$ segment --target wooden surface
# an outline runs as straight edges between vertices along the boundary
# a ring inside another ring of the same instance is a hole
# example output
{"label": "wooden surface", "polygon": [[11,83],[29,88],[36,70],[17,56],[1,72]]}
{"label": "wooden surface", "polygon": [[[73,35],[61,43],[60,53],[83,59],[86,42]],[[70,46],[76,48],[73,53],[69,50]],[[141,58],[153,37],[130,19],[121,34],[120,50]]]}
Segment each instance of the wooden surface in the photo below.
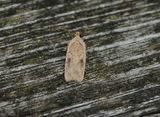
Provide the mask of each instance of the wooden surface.
{"label": "wooden surface", "polygon": [[[132,116],[141,117],[160,116],[160,2],[157,0],[56,0],[0,0],[0,117],[44,117],[48,116],[57,117],[106,117],[121,116],[125,117]],[[74,82],[66,83],[64,77],[64,68],[67,44],[74,36],[76,31],[82,32],[81,37],[87,45],[86,73],[83,82],[79,83]]]}

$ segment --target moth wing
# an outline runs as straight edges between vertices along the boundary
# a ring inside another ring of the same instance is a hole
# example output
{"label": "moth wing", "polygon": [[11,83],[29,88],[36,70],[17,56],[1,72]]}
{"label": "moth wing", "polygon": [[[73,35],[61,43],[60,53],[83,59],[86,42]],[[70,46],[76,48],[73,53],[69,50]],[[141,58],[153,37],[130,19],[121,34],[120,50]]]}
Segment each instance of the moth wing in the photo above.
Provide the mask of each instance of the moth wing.
{"label": "moth wing", "polygon": [[67,52],[66,56],[65,65],[65,78],[66,82],[68,82],[72,80],[71,74],[70,71],[70,66],[72,66],[72,57],[73,59],[72,54],[69,50],[71,49],[69,49],[71,44],[73,40],[71,40],[68,44]]}
{"label": "moth wing", "polygon": [[68,49],[66,57],[65,68],[65,79],[67,82],[72,80],[76,80],[77,82],[81,82],[83,80],[84,76],[85,67],[86,61],[86,48],[85,44],[82,39],[80,41],[80,39],[78,40],[71,40],[68,45]]}

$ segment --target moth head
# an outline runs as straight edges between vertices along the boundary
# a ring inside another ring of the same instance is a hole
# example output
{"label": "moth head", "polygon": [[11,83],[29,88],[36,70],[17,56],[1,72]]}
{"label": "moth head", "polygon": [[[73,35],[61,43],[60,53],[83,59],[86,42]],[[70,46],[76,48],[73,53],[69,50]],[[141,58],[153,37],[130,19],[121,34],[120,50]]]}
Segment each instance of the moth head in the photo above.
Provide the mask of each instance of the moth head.
{"label": "moth head", "polygon": [[80,37],[80,32],[76,32],[75,36],[78,37]]}

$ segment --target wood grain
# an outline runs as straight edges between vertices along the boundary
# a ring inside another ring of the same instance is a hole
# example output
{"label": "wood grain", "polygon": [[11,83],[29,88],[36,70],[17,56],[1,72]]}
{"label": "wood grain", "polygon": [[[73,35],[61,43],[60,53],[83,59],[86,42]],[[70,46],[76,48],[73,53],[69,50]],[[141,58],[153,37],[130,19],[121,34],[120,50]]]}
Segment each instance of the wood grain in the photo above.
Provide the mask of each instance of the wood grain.
{"label": "wood grain", "polygon": [[[160,5],[158,0],[56,0],[1,0],[0,3],[0,117],[44,117],[48,116],[55,117],[104,117],[131,117],[160,116]],[[86,72],[83,81],[79,83],[73,82],[66,82],[64,73],[66,54],[67,44],[75,34],[70,33],[78,31],[82,33],[81,37],[87,45],[87,49],[86,64],[85,68]]]}

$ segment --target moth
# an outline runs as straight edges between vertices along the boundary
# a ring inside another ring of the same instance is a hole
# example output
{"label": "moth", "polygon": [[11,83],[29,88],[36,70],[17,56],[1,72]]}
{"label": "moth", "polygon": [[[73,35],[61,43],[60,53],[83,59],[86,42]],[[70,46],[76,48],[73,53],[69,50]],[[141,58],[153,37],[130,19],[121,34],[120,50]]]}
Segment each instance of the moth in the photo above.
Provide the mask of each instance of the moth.
{"label": "moth", "polygon": [[80,32],[76,32],[75,36],[76,37],[72,39],[68,44],[67,53],[66,52],[65,68],[65,78],[66,82],[68,82],[72,80],[74,80],[78,82],[80,82],[84,79],[84,75],[86,62],[86,45],[84,41],[80,38]]}

